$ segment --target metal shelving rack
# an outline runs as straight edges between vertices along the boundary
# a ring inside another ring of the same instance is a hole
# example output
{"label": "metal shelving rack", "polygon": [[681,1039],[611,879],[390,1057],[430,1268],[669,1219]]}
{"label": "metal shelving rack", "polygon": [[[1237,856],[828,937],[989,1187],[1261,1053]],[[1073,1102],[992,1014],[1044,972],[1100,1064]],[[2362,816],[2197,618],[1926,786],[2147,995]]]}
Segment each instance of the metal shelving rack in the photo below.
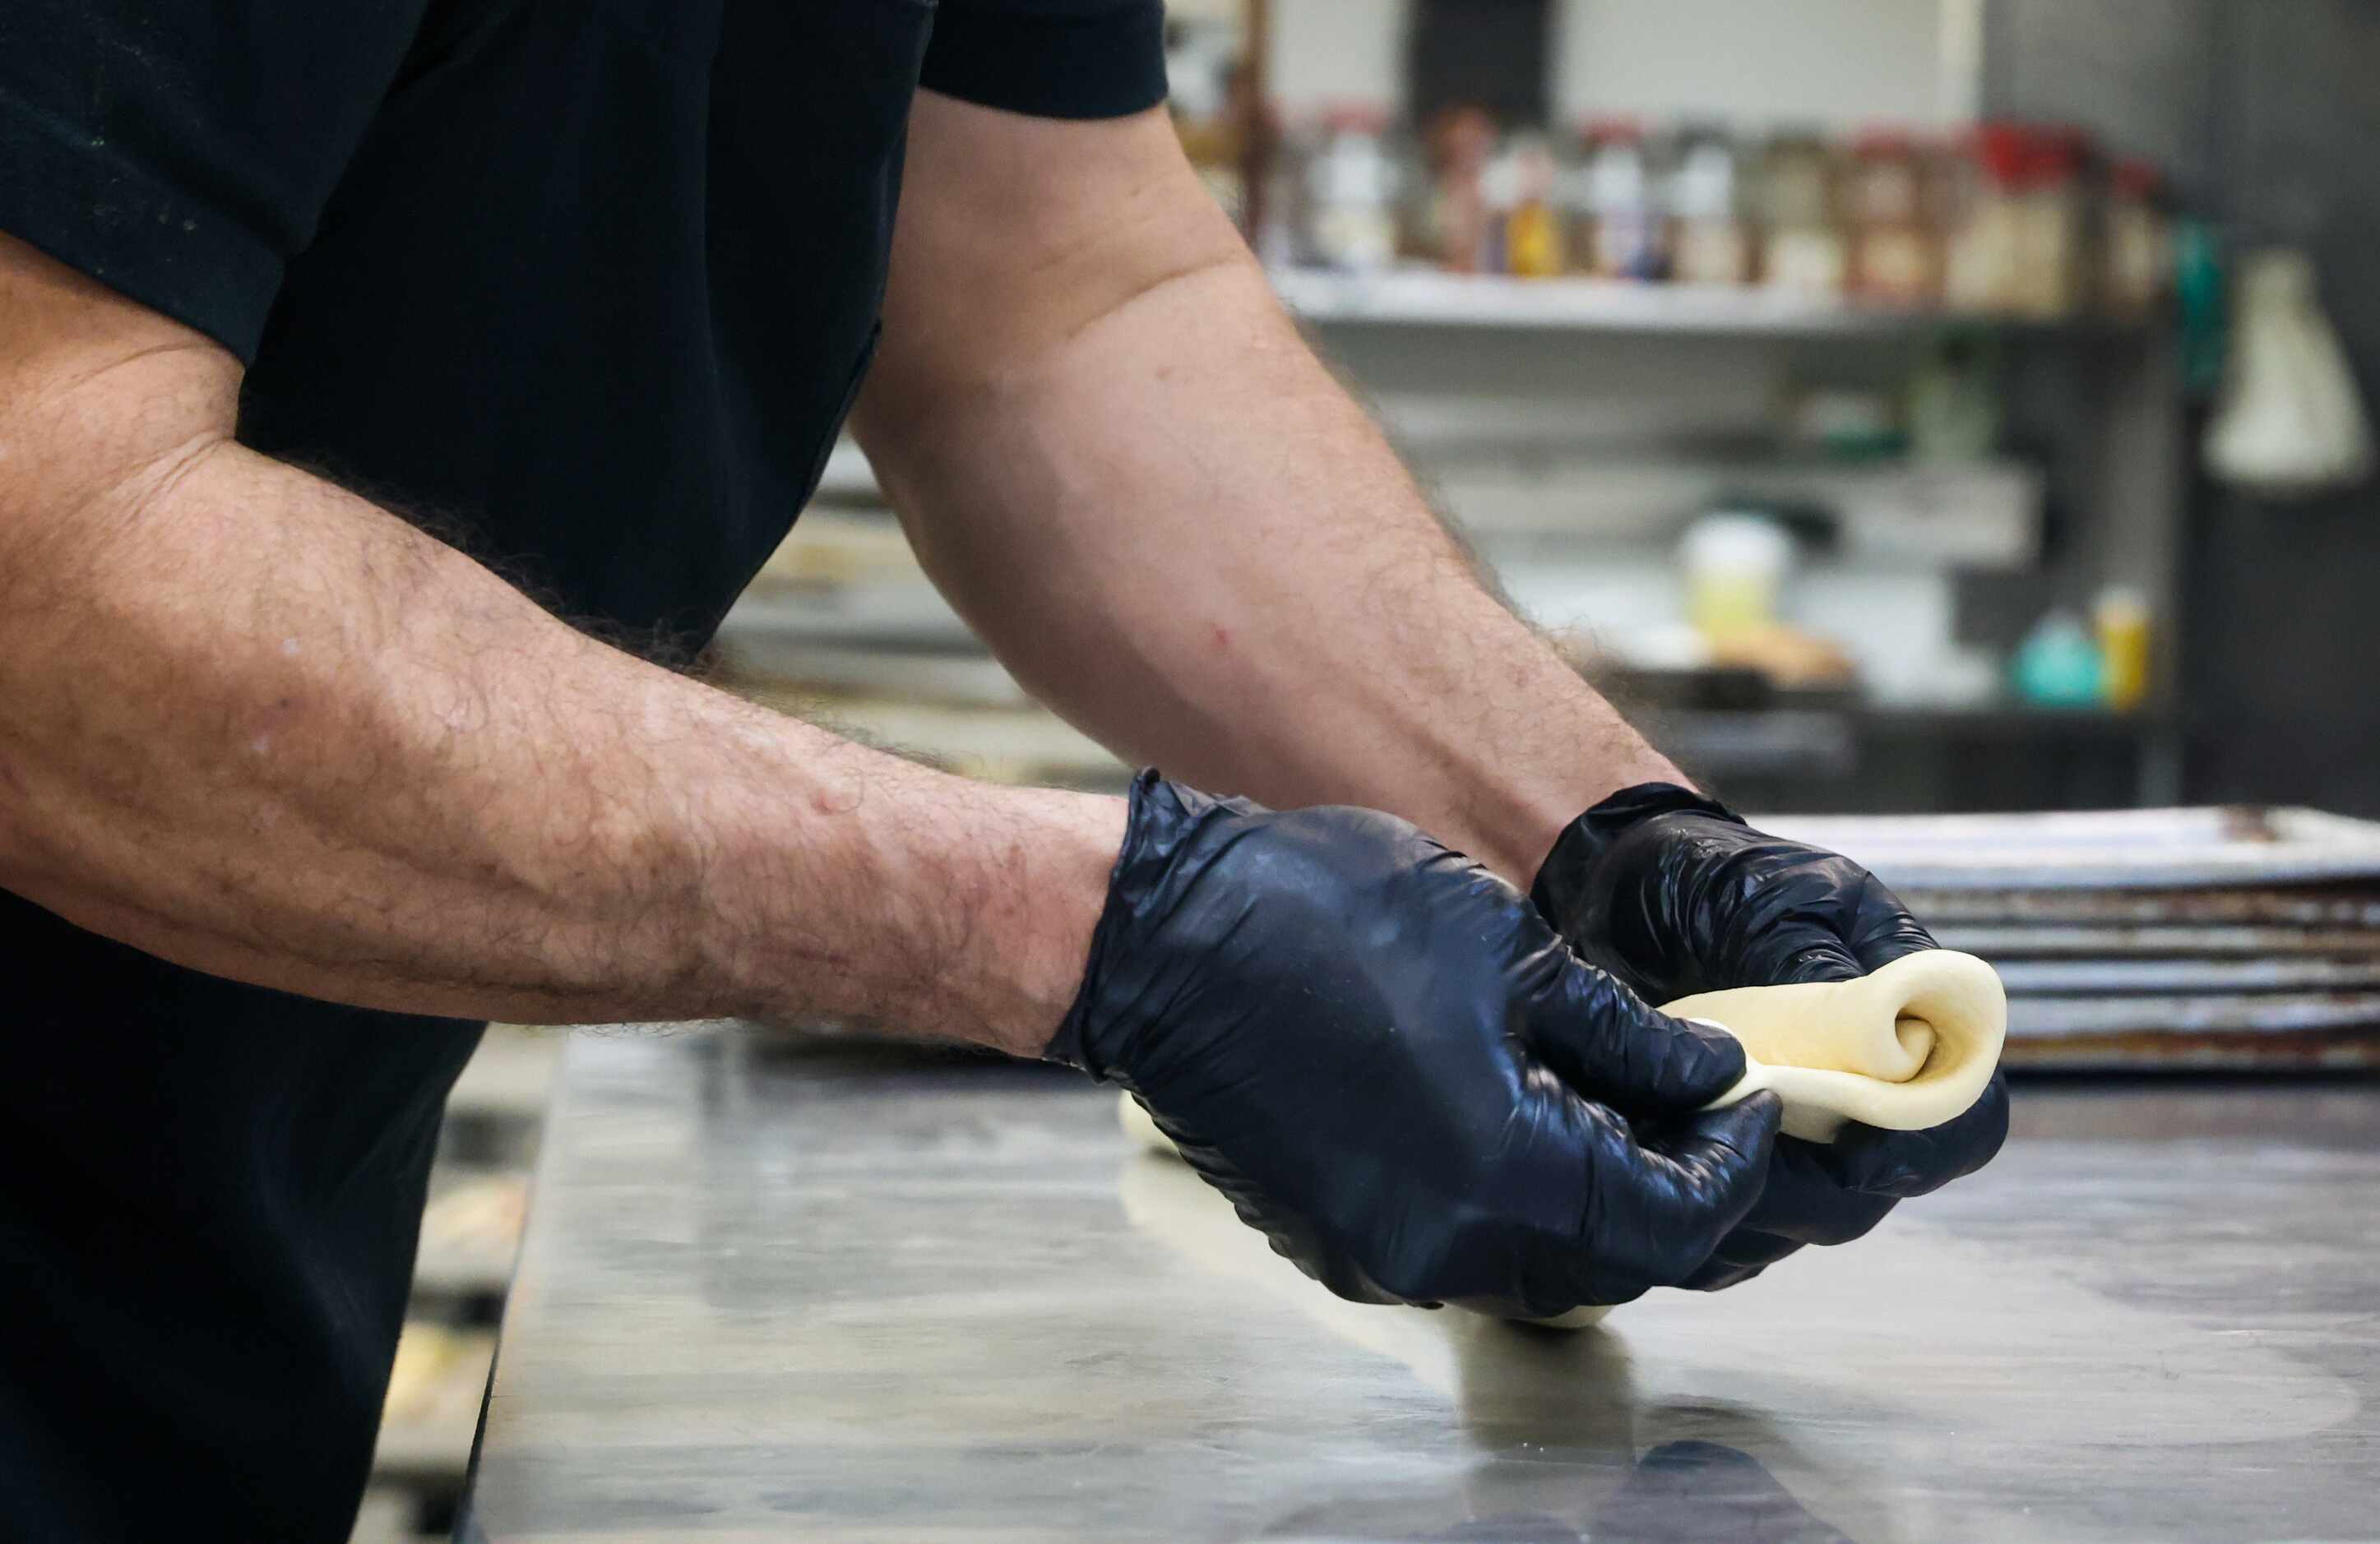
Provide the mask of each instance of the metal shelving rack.
{"label": "metal shelving rack", "polygon": [[1367,324],[1747,338],[1903,336],[1953,324],[2032,332],[2115,335],[2141,331],[2133,326],[2094,320],[2053,320],[1986,312],[1952,312],[1935,308],[1882,306],[1750,286],[1629,283],[1581,277],[1536,279],[1400,269],[1360,274],[1293,267],[1273,271],[1272,283],[1287,306],[1305,320],[1321,325]]}
{"label": "metal shelving rack", "polygon": [[[494,1353],[496,1321],[510,1285],[519,1241],[518,1233],[452,1239],[425,1227],[407,1311],[407,1333],[434,1336],[440,1353],[435,1375],[419,1387],[404,1410],[392,1405],[376,1442],[370,1491],[352,1537],[354,1544],[411,1544],[425,1522],[439,1519],[459,1494],[471,1454],[481,1401]],[[562,1048],[562,1032],[494,1024],[452,1091],[431,1185],[430,1214],[435,1217],[442,1200],[478,1185],[526,1186]]]}

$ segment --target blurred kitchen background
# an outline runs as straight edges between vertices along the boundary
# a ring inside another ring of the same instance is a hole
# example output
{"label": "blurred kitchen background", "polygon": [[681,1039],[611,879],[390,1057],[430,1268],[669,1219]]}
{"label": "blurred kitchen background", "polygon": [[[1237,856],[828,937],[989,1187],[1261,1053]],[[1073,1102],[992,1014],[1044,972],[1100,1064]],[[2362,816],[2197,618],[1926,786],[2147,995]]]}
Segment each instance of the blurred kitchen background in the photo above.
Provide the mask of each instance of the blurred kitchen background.
{"label": "blurred kitchen background", "polygon": [[[1173,109],[1187,148],[1327,352],[1366,396],[1509,592],[1696,773],[1755,809],[1917,812],[2256,801],[2380,812],[2380,634],[2366,591],[2380,574],[2380,513],[2366,409],[2380,380],[2380,308],[2367,255],[2380,236],[2380,7],[2327,0],[1179,0],[1171,8]],[[731,683],[982,775],[1111,786],[1123,769],[1027,700],[923,581],[857,451],[844,446],[818,499],[724,629],[715,662]]]}

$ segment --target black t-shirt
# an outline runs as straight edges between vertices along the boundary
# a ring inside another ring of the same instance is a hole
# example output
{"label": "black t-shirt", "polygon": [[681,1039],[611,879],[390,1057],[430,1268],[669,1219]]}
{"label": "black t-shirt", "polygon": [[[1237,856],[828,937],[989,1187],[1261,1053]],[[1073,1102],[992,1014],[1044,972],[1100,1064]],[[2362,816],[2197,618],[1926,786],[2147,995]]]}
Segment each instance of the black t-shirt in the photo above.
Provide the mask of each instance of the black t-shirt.
{"label": "black t-shirt", "polygon": [[[917,84],[1018,113],[1096,118],[1148,108],[1164,92],[1159,0],[6,0],[0,4],[0,228],[221,342],[248,362],[240,438],[368,493],[486,559],[565,614],[614,627],[673,657],[699,646],[807,497],[873,347],[909,101]],[[480,1026],[338,1007],[173,968],[0,891],[0,1039],[11,1060],[0,1120],[0,1534],[11,1538],[343,1538],[361,1487],[407,1289],[426,1170],[445,1094]]]}

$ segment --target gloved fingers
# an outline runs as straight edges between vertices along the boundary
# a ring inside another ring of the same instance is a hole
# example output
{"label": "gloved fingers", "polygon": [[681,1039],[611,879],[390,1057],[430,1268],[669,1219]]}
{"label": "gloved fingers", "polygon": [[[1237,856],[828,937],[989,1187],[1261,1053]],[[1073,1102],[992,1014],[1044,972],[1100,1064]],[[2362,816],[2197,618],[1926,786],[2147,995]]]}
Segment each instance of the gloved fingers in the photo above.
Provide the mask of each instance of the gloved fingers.
{"label": "gloved fingers", "polygon": [[[1585,1292],[1608,1292],[1611,1279],[1666,1285],[1694,1273],[1755,1205],[1766,1179],[1781,1115],[1781,1102],[1766,1090],[1732,1106],[1698,1113],[1673,1131],[1639,1147],[1629,1141],[1625,1157],[1597,1165],[1572,1260]],[[1604,1296],[1583,1296],[1581,1301],[1610,1300]]]}
{"label": "gloved fingers", "polygon": [[1735,1267],[1713,1261],[1702,1271],[1676,1285],[1680,1290],[1711,1293],[1730,1289],[1755,1279],[1765,1272],[1766,1266]]}
{"label": "gloved fingers", "polygon": [[1775,922],[1761,931],[1747,947],[1739,978],[1724,983],[1730,986],[1749,986],[1852,980],[1867,972],[1841,934],[1831,926],[1804,917]]}
{"label": "gloved fingers", "polygon": [[1862,1125],[1850,1126],[1821,1152],[1824,1169],[1837,1186],[1868,1195],[1901,1199],[1922,1195],[1983,1167],[1997,1154],[2006,1139],[2010,1112],[2005,1073],[1996,1073],[1980,1101],[1945,1125],[1915,1132],[1889,1131]]}
{"label": "gloved fingers", "polygon": [[1713,1253],[1711,1262],[1738,1268],[1765,1268],[1806,1247],[1803,1241],[1756,1229],[1747,1224],[1740,1227],[1722,1240]]}
{"label": "gloved fingers", "polygon": [[1662,1015],[1608,974],[1581,963],[1561,948],[1552,976],[1530,995],[1523,1023],[1530,1050],[1578,1094],[1633,1116],[1663,1116],[1700,1110],[1734,1086],[1745,1073],[1742,1043],[1723,1031]]}
{"label": "gloved fingers", "polygon": [[1850,952],[1864,972],[1874,971],[1904,957],[1939,947],[1930,933],[1904,913],[1898,919],[1880,919],[1864,925],[1850,943]]}
{"label": "gloved fingers", "polygon": [[[1897,1197],[1846,1187],[1834,1170],[1833,1146],[1781,1136],[1775,1145],[1765,1188],[1744,1220],[1744,1227],[1798,1243],[1833,1245],[1853,1241],[1872,1230],[1897,1203]],[[1730,1246],[1723,1240],[1718,1251],[1724,1253]]]}
{"label": "gloved fingers", "polygon": [[1866,875],[1862,893],[1852,908],[1852,923],[1848,941],[1850,951],[1865,971],[1873,971],[1910,954],[1938,947],[1935,939],[1888,888],[1872,875]]}
{"label": "gloved fingers", "polygon": [[1800,910],[1768,923],[1748,941],[1744,964],[1756,978],[1730,984],[1755,985],[1798,982],[1830,982],[1856,978],[1906,955],[1937,947],[1934,939],[1886,887],[1864,871],[1854,870],[1856,889],[1833,896],[1816,913]]}
{"label": "gloved fingers", "polygon": [[1704,1265],[1677,1285],[1682,1289],[1707,1292],[1724,1290],[1757,1277],[1771,1265],[1805,1247],[1801,1241],[1742,1226],[1724,1239]]}

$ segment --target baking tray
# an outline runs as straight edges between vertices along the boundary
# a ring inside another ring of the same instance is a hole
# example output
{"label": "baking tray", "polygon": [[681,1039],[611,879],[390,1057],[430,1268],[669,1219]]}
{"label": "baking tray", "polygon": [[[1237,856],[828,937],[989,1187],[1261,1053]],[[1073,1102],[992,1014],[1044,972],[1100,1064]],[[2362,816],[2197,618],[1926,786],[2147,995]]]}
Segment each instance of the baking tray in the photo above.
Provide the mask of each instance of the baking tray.
{"label": "baking tray", "polygon": [[2055,997],[2020,997],[2009,1002],[2009,1040],[2097,1035],[2168,1035],[2284,1033],[2315,1030],[2339,1030],[2380,1026],[2380,991],[2255,995]]}
{"label": "baking tray", "polygon": [[2253,1073],[2257,1074],[2369,1073],[2380,1070],[2380,1025],[2324,1031],[2182,1035],[2168,1032],[2010,1040],[2003,1050],[2003,1065],[2022,1071],[2110,1073]]}
{"label": "baking tray", "polygon": [[1940,946],[1975,954],[1995,963],[2031,958],[2124,957],[2313,956],[2380,957],[2380,929],[2315,929],[2254,925],[2095,926],[1952,924],[1930,928]]}
{"label": "baking tray", "polygon": [[2380,956],[2349,959],[2246,957],[2233,958],[2191,958],[2003,959],[1996,965],[2005,989],[2013,996],[2039,995],[2206,994],[2380,990]]}
{"label": "baking tray", "polygon": [[2209,807],[2013,814],[1913,816],[1778,816],[1755,822],[1778,835],[1834,849],[1862,862],[1898,890],[2146,889],[2216,887],[2259,887],[2343,881],[2380,882],[2380,825],[2304,808]]}
{"label": "baking tray", "polygon": [[2380,929],[2380,886],[2311,886],[2298,888],[2180,889],[1946,890],[1902,887],[1897,892],[1912,911],[1931,923],[2095,923],[2104,925],[2188,923]]}

